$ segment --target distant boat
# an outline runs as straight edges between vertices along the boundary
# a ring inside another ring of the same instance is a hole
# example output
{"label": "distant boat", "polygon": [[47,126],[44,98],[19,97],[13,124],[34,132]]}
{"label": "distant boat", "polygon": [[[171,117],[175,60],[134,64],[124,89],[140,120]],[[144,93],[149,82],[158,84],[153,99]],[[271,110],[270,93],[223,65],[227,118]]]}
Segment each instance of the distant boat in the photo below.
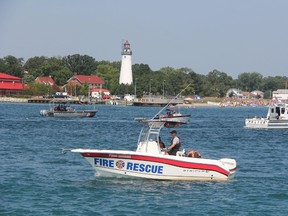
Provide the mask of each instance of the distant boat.
{"label": "distant boat", "polygon": [[96,114],[97,110],[77,110],[71,107],[69,103],[66,101],[58,101],[56,104],[56,102],[48,109],[40,110],[40,115],[44,117],[50,117],[69,118],[75,118],[94,117]]}
{"label": "distant boat", "polygon": [[166,127],[174,127],[175,125],[186,124],[187,124],[191,115],[188,114],[186,115],[181,114],[177,109],[173,107],[170,107],[166,109],[166,115],[159,115],[153,118],[156,120],[159,119],[161,121],[166,121],[165,126]]}
{"label": "distant boat", "polygon": [[286,103],[284,103],[278,102],[274,104],[269,106],[267,116],[266,118],[261,118],[257,117],[245,119],[245,127],[248,128],[284,128],[288,129],[288,104]]}
{"label": "distant boat", "polygon": [[[184,115],[180,113],[177,109],[173,107],[170,107],[166,109],[166,114],[158,115],[156,115],[153,119],[149,119],[150,123],[151,121],[158,122],[165,122],[165,124],[164,126],[168,128],[172,128],[183,124],[187,124],[189,122],[189,118],[192,116],[188,114]],[[144,122],[148,121],[148,119],[139,117],[141,118],[136,118],[133,120],[140,122]]]}

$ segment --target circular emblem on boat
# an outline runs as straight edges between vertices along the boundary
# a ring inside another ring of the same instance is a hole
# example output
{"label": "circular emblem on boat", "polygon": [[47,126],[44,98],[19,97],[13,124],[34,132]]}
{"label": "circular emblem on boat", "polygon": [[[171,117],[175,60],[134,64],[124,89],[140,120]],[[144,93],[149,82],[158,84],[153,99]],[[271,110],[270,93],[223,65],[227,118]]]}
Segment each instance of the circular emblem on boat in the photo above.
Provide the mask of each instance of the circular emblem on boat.
{"label": "circular emblem on boat", "polygon": [[122,169],[125,165],[125,162],[121,160],[118,160],[116,163],[116,165],[118,169]]}

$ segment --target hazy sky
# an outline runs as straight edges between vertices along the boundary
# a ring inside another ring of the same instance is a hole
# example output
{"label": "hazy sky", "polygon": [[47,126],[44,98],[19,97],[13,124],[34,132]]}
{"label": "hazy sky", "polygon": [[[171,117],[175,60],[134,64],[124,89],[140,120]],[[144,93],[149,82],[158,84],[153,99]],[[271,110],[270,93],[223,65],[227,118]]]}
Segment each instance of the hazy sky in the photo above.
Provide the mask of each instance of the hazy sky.
{"label": "hazy sky", "polygon": [[133,53],[132,59],[133,63],[146,63],[154,70],[169,66],[176,68],[187,67],[198,73],[205,74],[215,69],[225,72],[235,78],[239,73],[256,71],[266,76],[288,76],[288,0],[243,0],[239,1],[227,0],[144,0],[140,1],[132,0],[74,0],[0,0],[0,58],[10,55],[27,59],[34,56],[62,56],[76,54],[86,54],[92,56],[97,60],[119,61],[121,57],[121,43],[124,38],[129,40]]}

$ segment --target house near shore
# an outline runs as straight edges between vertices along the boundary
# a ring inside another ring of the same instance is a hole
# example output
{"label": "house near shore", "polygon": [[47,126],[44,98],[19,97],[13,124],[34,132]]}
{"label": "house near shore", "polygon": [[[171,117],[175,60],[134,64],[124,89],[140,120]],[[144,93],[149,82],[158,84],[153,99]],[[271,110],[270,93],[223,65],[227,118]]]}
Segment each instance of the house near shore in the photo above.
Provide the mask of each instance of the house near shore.
{"label": "house near shore", "polygon": [[47,76],[49,77],[38,77],[35,79],[35,83],[39,83],[42,84],[47,85],[53,88],[54,91],[55,89],[55,92],[58,88],[57,84],[55,82],[51,76]]}
{"label": "house near shore", "polygon": [[90,90],[91,96],[93,98],[100,98],[104,95],[108,96],[110,95],[110,91],[106,89],[102,88],[94,88]]}
{"label": "house near shore", "polygon": [[26,86],[22,83],[22,79],[18,77],[7,74],[0,72],[0,95],[14,94],[18,94],[22,93],[22,92],[25,87]]}
{"label": "house near shore", "polygon": [[63,88],[68,94],[73,95],[75,92],[76,86],[81,87],[85,84],[88,84],[89,89],[92,89],[97,88],[102,89],[102,88],[105,83],[101,78],[96,75],[89,75],[91,76],[85,75],[79,75],[76,73],[74,73],[74,74],[67,82],[63,87]]}
{"label": "house near shore", "polygon": [[279,100],[288,100],[288,89],[278,89],[277,91],[273,91],[272,94],[273,94],[273,98],[277,98]]}
{"label": "house near shore", "polygon": [[247,99],[259,99],[264,97],[264,93],[261,91],[257,90],[250,92],[244,92],[238,89],[232,88],[227,91],[226,96],[228,98]]}
{"label": "house near shore", "polygon": [[52,77],[50,76],[46,77],[37,77],[35,80],[36,83],[39,83],[51,86],[52,87],[56,85],[56,84]]}

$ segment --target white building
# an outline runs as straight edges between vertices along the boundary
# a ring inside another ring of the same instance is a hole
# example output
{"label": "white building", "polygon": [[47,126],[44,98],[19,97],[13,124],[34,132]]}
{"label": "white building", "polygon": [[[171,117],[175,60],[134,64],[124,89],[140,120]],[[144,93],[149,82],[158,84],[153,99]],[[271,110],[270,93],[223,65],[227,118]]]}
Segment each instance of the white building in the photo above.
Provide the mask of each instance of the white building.
{"label": "white building", "polygon": [[278,89],[277,91],[273,91],[273,98],[276,98],[280,100],[288,100],[288,89]]}
{"label": "white building", "polygon": [[91,94],[91,97],[94,98],[101,98],[101,96],[106,95],[110,95],[110,91],[106,89],[102,88],[94,88],[90,90]]}
{"label": "white building", "polygon": [[119,84],[129,84],[129,85],[133,83],[132,70],[132,61],[131,59],[132,55],[132,51],[131,51],[129,42],[127,40],[123,43],[122,52],[121,68],[120,73]]}

